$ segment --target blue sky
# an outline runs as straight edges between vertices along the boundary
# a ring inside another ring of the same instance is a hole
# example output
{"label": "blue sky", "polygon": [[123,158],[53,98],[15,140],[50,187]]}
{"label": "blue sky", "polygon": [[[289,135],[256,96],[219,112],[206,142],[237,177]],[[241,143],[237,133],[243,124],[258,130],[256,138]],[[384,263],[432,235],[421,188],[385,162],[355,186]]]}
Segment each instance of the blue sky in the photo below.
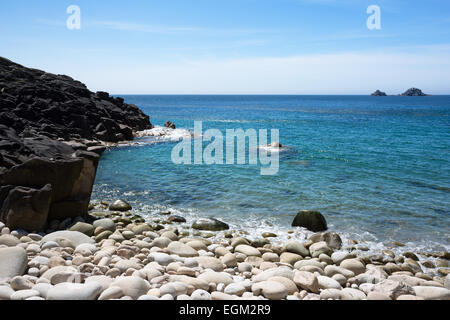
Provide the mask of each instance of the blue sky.
{"label": "blue sky", "polygon": [[[289,94],[367,94],[378,88],[390,94],[397,94],[412,86],[419,87],[430,94],[450,94],[450,0],[411,1],[403,0],[257,0],[174,0],[159,1],[139,0],[117,1],[37,0],[0,1],[0,55],[25,65],[56,73],[67,74],[86,83],[91,90],[104,90],[118,94],[206,94],[210,93]],[[69,5],[78,5],[81,10],[81,30],[69,30],[66,26],[67,15],[66,10]],[[366,11],[369,5],[378,5],[381,10],[381,30],[369,30],[365,24],[369,15]]]}

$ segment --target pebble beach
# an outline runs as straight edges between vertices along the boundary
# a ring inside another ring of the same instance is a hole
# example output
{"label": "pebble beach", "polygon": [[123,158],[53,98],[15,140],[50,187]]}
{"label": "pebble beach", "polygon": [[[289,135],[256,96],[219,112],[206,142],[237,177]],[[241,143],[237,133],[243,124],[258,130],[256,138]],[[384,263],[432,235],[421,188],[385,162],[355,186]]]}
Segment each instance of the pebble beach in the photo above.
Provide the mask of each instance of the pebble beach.
{"label": "pebble beach", "polygon": [[[331,232],[314,233],[306,239],[297,239],[293,235],[289,241],[279,242],[275,233],[264,233],[259,240],[246,238],[244,230],[229,230],[226,223],[210,218],[204,218],[188,226],[182,217],[168,215],[149,221],[131,212],[131,205],[119,200],[112,203],[91,203],[88,219],[78,218],[50,222],[45,232],[31,233],[21,230],[11,230],[0,222],[0,300],[450,300],[449,252],[426,253],[404,252],[396,255],[392,249],[368,254],[357,249],[357,240],[342,240],[338,233]],[[401,248],[402,243],[392,244]]]}

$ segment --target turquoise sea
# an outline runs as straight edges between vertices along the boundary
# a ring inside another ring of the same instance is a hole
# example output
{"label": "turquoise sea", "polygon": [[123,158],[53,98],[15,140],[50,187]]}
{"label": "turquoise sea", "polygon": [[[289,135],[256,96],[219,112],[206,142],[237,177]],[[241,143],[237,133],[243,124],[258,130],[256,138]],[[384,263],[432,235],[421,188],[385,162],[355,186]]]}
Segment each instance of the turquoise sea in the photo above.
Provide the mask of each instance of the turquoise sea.
{"label": "turquoise sea", "polygon": [[174,165],[171,160],[171,152],[176,143],[172,140],[138,139],[140,146],[124,146],[106,151],[100,162],[93,196],[94,200],[112,200],[121,198],[131,202],[136,211],[151,218],[168,209],[187,218],[189,223],[198,216],[214,216],[232,225],[246,230],[257,237],[263,231],[275,231],[281,234],[288,230],[295,214],[302,209],[316,209],[324,214],[331,230],[341,232],[351,237],[375,243],[397,240],[417,249],[436,250],[450,250],[450,96],[409,97],[331,96],[240,96],[150,95],[146,96],[123,96],[128,103],[134,103],[150,116],[154,125],[161,126],[168,120],[174,122],[179,129],[192,131],[195,119],[203,121],[203,129],[216,128],[225,133],[225,129],[279,129],[281,144],[288,146],[288,151],[280,153],[280,172],[274,176],[260,176],[259,166],[243,165]]}

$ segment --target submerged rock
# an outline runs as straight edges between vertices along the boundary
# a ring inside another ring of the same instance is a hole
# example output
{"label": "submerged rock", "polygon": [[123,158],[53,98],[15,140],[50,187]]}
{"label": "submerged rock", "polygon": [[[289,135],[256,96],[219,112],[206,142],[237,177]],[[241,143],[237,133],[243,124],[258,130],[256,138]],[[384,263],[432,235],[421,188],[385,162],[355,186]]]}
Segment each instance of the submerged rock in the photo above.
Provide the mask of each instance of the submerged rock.
{"label": "submerged rock", "polygon": [[325,219],[323,215],[317,211],[306,210],[298,212],[291,225],[294,226],[303,227],[311,231],[315,232],[326,231],[327,229],[327,224]]}
{"label": "submerged rock", "polygon": [[202,230],[213,231],[217,231],[228,230],[229,226],[225,223],[214,218],[210,217],[211,218],[201,218],[195,221],[192,226],[193,229]]}
{"label": "submerged rock", "polygon": [[165,122],[164,126],[165,128],[176,129],[176,125],[173,123],[169,121]]}

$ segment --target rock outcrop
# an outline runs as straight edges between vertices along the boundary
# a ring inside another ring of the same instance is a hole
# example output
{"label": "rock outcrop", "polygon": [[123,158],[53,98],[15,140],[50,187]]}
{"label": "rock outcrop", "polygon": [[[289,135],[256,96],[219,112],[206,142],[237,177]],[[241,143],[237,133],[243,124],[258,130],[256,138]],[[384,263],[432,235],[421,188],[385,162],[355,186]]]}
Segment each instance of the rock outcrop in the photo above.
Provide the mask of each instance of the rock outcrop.
{"label": "rock outcrop", "polygon": [[387,96],[387,95],[386,93],[379,90],[376,90],[375,92],[370,95],[373,96]]}
{"label": "rock outcrop", "polygon": [[79,216],[86,217],[90,198],[100,156],[105,149],[106,143],[114,143],[133,139],[133,132],[152,128],[149,117],[134,105],[125,104],[123,98],[112,98],[105,92],[94,93],[88,90],[85,85],[67,76],[50,74],[43,71],[27,68],[0,57],[0,220],[13,229],[24,229],[32,231],[42,230],[48,220]]}
{"label": "rock outcrop", "polygon": [[399,96],[428,96],[427,94],[423,93],[420,89],[414,88],[410,88],[402,94]]}

